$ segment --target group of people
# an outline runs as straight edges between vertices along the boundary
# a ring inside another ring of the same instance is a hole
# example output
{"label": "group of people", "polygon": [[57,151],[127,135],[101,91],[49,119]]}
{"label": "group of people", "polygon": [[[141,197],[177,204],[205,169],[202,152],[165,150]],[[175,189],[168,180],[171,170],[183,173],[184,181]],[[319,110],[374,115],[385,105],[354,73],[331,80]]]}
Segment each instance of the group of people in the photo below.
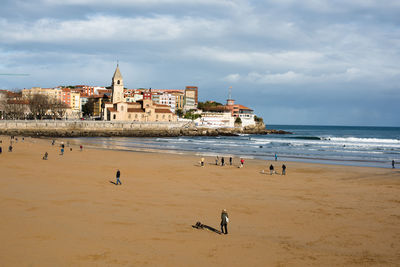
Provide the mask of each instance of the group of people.
{"label": "group of people", "polygon": [[[220,165],[221,166],[225,166],[225,158],[223,157],[216,156],[215,163],[216,166]],[[204,167],[205,161],[204,157],[201,157],[200,162],[200,166],[203,167]],[[240,160],[240,164],[239,168],[242,168],[244,164],[244,160],[242,157]],[[229,165],[232,166],[233,164],[233,158],[231,155],[229,158]]]}
{"label": "group of people", "polygon": [[[270,172],[270,175],[275,174],[276,174],[276,172],[274,166],[271,164],[269,168]],[[286,166],[284,163],[282,166],[282,175],[286,175]]]}
{"label": "group of people", "polygon": [[[219,165],[219,161],[221,162],[220,164],[221,166],[225,166],[225,158],[223,157],[219,158],[219,156],[216,156],[215,162],[216,164],[214,165]],[[229,165],[232,165],[233,163],[233,159],[231,156],[229,159]]]}
{"label": "group of people", "polygon": [[[63,141],[60,144],[60,155],[64,155],[65,149],[65,145]],[[43,160],[47,160],[48,158],[48,154],[47,150],[42,158]],[[56,141],[53,139],[51,143],[52,146],[54,146]],[[72,151],[72,146],[71,148],[69,142],[67,142],[67,146],[70,147],[70,151]],[[83,151],[83,147],[84,146],[80,145],[80,151]]]}

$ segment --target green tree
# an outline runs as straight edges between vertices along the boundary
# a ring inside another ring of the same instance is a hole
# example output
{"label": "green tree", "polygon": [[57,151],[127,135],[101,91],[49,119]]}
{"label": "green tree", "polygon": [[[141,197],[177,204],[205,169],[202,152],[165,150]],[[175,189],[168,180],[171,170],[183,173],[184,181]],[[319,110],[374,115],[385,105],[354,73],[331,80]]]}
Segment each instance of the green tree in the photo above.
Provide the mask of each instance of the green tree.
{"label": "green tree", "polygon": [[255,122],[259,123],[263,123],[263,118],[262,117],[254,116],[254,118]]}
{"label": "green tree", "polygon": [[242,123],[242,121],[240,117],[237,117],[235,120],[235,124],[237,124],[241,125]]}
{"label": "green tree", "polygon": [[91,98],[89,98],[87,103],[85,103],[82,107],[83,116],[93,116],[94,110],[94,100]]}
{"label": "green tree", "polygon": [[219,107],[221,107],[222,109],[223,105],[221,103],[213,101],[207,101],[205,102],[199,102],[198,105],[198,109],[200,109],[204,111],[213,111]]}
{"label": "green tree", "polygon": [[176,110],[176,114],[178,117],[182,117],[184,113],[182,109],[178,109]]}
{"label": "green tree", "polygon": [[188,111],[190,112],[187,112],[184,116],[184,118],[194,120],[202,116],[199,114],[193,114],[195,113]]}
{"label": "green tree", "polygon": [[50,97],[46,95],[40,94],[35,94],[29,97],[29,108],[32,114],[35,119],[43,119],[46,114],[49,110],[51,110],[52,105]]}

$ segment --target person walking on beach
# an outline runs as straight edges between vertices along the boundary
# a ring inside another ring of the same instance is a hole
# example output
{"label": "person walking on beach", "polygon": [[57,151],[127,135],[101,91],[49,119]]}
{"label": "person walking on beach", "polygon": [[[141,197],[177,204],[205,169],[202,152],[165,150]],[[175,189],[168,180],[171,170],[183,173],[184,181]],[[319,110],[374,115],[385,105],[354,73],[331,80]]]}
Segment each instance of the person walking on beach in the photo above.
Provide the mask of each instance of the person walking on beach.
{"label": "person walking on beach", "polygon": [[274,155],[275,158],[275,161],[277,161],[277,153],[275,153],[275,157]]}
{"label": "person walking on beach", "polygon": [[230,165],[232,165],[232,159],[233,161],[232,157],[232,155],[229,160]]}
{"label": "person walking on beach", "polygon": [[84,150],[83,149],[83,146],[81,144],[80,146],[80,151]]}
{"label": "person walking on beach", "polygon": [[201,160],[201,167],[204,167],[204,157],[202,157]]}
{"label": "person walking on beach", "polygon": [[12,144],[11,146],[10,144],[8,152],[12,152],[13,146],[12,148]]}
{"label": "person walking on beach", "polygon": [[282,166],[282,175],[286,175],[286,167],[284,163]]}
{"label": "person walking on beach", "polygon": [[120,180],[120,171],[118,168],[116,175],[116,185],[118,185],[118,184],[122,185],[121,181]]}
{"label": "person walking on beach", "polygon": [[62,146],[61,150],[61,154],[59,155],[63,155],[64,153],[64,148]]}
{"label": "person walking on beach", "polygon": [[47,160],[48,158],[48,152],[45,152],[44,157],[43,155],[43,160]]}
{"label": "person walking on beach", "polygon": [[394,170],[395,166],[395,162],[396,161],[392,160],[392,167]]}
{"label": "person walking on beach", "polygon": [[2,147],[0,145],[0,154],[2,154]]}
{"label": "person walking on beach", "polygon": [[54,146],[55,142],[54,138],[52,141],[52,146]]}
{"label": "person walking on beach", "polygon": [[215,159],[216,165],[218,165],[219,159],[218,155],[217,157],[216,155],[216,161]]}
{"label": "person walking on beach", "polygon": [[221,160],[221,166],[224,166],[224,157],[222,157]]}
{"label": "person walking on beach", "polygon": [[269,168],[270,170],[270,174],[271,176],[274,172],[274,166],[271,164]]}
{"label": "person walking on beach", "polygon": [[221,232],[225,234],[228,234],[227,225],[229,221],[229,219],[228,214],[226,209],[223,209],[221,213]]}
{"label": "person walking on beach", "polygon": [[242,157],[240,160],[240,167],[241,169],[244,165],[244,160]]}

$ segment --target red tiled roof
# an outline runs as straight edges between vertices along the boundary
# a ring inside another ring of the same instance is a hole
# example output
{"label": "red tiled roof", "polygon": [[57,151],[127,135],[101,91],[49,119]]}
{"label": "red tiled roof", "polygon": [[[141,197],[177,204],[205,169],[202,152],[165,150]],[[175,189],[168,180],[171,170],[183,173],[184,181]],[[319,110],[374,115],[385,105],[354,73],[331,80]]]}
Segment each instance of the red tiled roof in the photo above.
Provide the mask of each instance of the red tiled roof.
{"label": "red tiled roof", "polygon": [[128,112],[135,113],[144,113],[145,111],[143,109],[139,108],[128,108]]}
{"label": "red tiled roof", "polygon": [[155,113],[173,113],[168,109],[155,109]]}
{"label": "red tiled roof", "polygon": [[30,103],[29,102],[28,100],[8,100],[7,103],[10,104],[22,104],[26,105]]}
{"label": "red tiled roof", "polygon": [[90,98],[103,98],[104,96],[104,94],[100,94],[98,95],[92,95],[88,97]]}
{"label": "red tiled roof", "polygon": [[107,110],[111,112],[117,112],[117,110],[111,107],[108,107]]}
{"label": "red tiled roof", "polygon": [[242,105],[236,105],[241,109],[251,110],[253,110],[249,108]]}
{"label": "red tiled roof", "polygon": [[155,106],[158,107],[162,107],[160,108],[164,107],[169,108],[169,106],[167,105],[156,104]]}

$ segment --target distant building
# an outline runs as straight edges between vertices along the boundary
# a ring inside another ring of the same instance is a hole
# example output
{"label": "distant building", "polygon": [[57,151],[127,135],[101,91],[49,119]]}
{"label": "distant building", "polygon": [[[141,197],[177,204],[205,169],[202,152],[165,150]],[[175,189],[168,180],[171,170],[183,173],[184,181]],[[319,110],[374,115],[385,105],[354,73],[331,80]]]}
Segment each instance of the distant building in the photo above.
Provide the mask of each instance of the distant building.
{"label": "distant building", "polygon": [[[128,121],[151,122],[166,122],[177,121],[177,116],[170,110],[170,106],[165,105],[155,104],[152,99],[152,94],[150,90],[142,90],[142,99],[135,102],[127,102],[125,98],[123,83],[123,78],[117,65],[112,81],[112,87],[111,103],[104,104],[103,117],[104,120],[113,121]],[[132,95],[131,91],[128,95]]]}
{"label": "distant building", "polygon": [[241,126],[243,127],[256,125],[254,118],[253,110],[247,107],[241,105],[235,104],[235,101],[229,98],[226,105],[222,105],[208,108],[207,111],[203,111],[201,114],[201,117],[195,120],[196,123],[201,126],[214,127],[235,127],[235,122],[238,117],[240,118],[242,123]]}
{"label": "distant building", "polygon": [[159,96],[159,104],[164,105],[166,105],[170,107],[171,112],[175,113],[176,103],[175,101],[176,99],[174,95],[166,93],[165,93]]}
{"label": "distant building", "polygon": [[234,100],[232,99],[228,99],[226,104],[225,107],[226,109],[230,110],[232,116],[236,118],[238,117],[241,119],[242,123],[242,127],[255,125],[256,123],[254,119],[254,111],[251,109],[242,105],[237,104],[236,105]]}
{"label": "distant building", "polygon": [[229,111],[224,111],[220,112],[203,112],[201,113],[201,117],[195,120],[195,123],[198,125],[204,126],[212,128],[229,128],[234,127],[235,118],[233,117]]}
{"label": "distant building", "polygon": [[193,109],[197,109],[198,101],[198,87],[194,86],[186,86],[184,93],[184,105],[183,107],[185,111],[187,111]]}

